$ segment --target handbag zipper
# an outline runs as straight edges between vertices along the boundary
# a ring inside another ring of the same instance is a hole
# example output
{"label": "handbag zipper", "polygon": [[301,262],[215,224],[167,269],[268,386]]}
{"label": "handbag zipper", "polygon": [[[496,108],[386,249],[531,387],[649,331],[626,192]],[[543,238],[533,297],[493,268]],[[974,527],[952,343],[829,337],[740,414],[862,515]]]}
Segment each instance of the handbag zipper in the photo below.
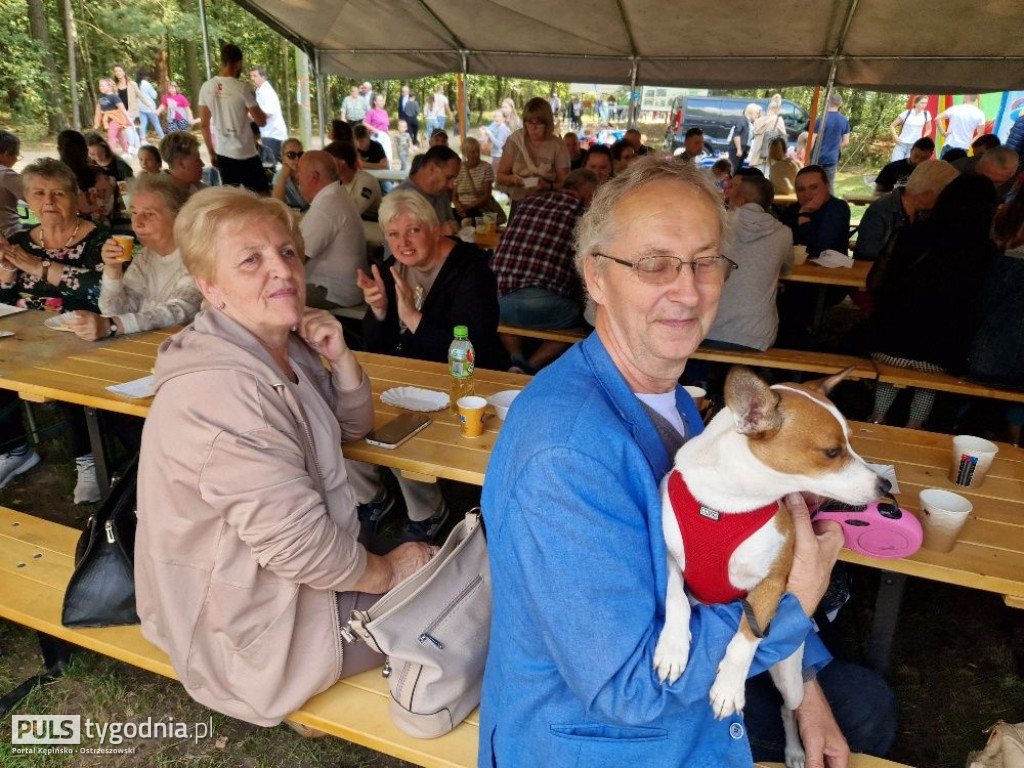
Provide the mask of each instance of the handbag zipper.
{"label": "handbag zipper", "polygon": [[112,521],[107,520],[105,524],[106,537],[109,544],[114,544],[116,543],[113,531],[113,526]]}
{"label": "handbag zipper", "polygon": [[444,643],[432,635],[432,631],[440,625],[463,600],[479,585],[483,578],[478,574],[473,580],[456,595],[424,630],[417,639],[420,644],[431,643],[439,650],[444,650]]}

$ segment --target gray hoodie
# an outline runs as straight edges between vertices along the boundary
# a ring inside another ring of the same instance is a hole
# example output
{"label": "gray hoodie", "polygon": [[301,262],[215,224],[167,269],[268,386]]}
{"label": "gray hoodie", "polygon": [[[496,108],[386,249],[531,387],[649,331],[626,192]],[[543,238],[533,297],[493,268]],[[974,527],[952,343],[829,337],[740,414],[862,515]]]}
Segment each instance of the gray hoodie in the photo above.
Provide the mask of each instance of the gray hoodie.
{"label": "gray hoodie", "polygon": [[723,286],[717,316],[707,339],[735,344],[763,351],[773,346],[778,330],[778,315],[776,305],[777,283],[780,275],[793,267],[793,248],[792,231],[755,203],[748,203],[737,210],[731,211],[728,217],[725,254],[739,265]]}
{"label": "gray hoodie", "polygon": [[215,308],[198,314],[193,324],[162,344],[156,366],[156,396],[144,429],[138,484],[138,525],[135,552],[137,606],[144,636],[167,653],[186,691],[198,702],[228,715],[261,725],[274,725],[341,676],[342,652],[335,592],[349,590],[365,571],[366,552],[356,540],[359,530],[354,501],[339,447],[342,441],[362,437],[373,425],[372,392],[366,375],[356,389],[345,391],[304,343],[293,334],[288,351],[298,384],[286,378],[256,337]]}

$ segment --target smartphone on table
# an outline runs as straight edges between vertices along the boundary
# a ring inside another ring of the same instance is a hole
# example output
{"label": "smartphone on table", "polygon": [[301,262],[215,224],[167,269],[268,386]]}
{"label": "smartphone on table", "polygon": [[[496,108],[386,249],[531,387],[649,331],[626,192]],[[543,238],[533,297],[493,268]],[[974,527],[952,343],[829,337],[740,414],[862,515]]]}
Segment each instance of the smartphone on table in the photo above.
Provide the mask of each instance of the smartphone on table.
{"label": "smartphone on table", "polygon": [[365,439],[368,444],[388,449],[392,449],[400,445],[430,424],[431,420],[427,415],[420,413],[403,413],[370,432]]}

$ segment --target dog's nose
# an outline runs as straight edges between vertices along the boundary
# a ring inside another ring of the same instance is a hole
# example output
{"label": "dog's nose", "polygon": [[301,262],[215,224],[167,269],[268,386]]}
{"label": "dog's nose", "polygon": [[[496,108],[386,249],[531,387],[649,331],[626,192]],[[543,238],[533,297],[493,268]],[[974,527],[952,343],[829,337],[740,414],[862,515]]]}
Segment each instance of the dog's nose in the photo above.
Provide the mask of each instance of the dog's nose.
{"label": "dog's nose", "polygon": [[876,482],[876,495],[880,497],[888,494],[892,486],[891,482],[884,477],[878,476]]}

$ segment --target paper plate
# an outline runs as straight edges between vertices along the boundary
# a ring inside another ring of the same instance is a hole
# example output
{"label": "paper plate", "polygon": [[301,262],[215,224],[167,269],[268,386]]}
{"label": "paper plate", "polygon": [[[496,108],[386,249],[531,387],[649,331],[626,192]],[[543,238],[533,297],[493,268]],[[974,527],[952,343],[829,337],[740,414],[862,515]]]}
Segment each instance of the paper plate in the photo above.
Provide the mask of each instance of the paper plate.
{"label": "paper plate", "polygon": [[44,321],[44,325],[49,328],[55,330],[72,332],[72,328],[69,326],[67,321],[73,317],[73,313],[69,312],[66,312],[59,315],[48,318]]}
{"label": "paper plate", "polygon": [[503,420],[505,419],[508,409],[511,405],[512,401],[519,395],[521,390],[506,390],[494,394],[487,398],[488,402],[493,406],[497,415]]}
{"label": "paper plate", "polygon": [[386,391],[381,394],[380,399],[385,404],[410,410],[422,412],[432,412],[441,410],[449,406],[449,395],[439,391],[415,387],[398,387]]}

